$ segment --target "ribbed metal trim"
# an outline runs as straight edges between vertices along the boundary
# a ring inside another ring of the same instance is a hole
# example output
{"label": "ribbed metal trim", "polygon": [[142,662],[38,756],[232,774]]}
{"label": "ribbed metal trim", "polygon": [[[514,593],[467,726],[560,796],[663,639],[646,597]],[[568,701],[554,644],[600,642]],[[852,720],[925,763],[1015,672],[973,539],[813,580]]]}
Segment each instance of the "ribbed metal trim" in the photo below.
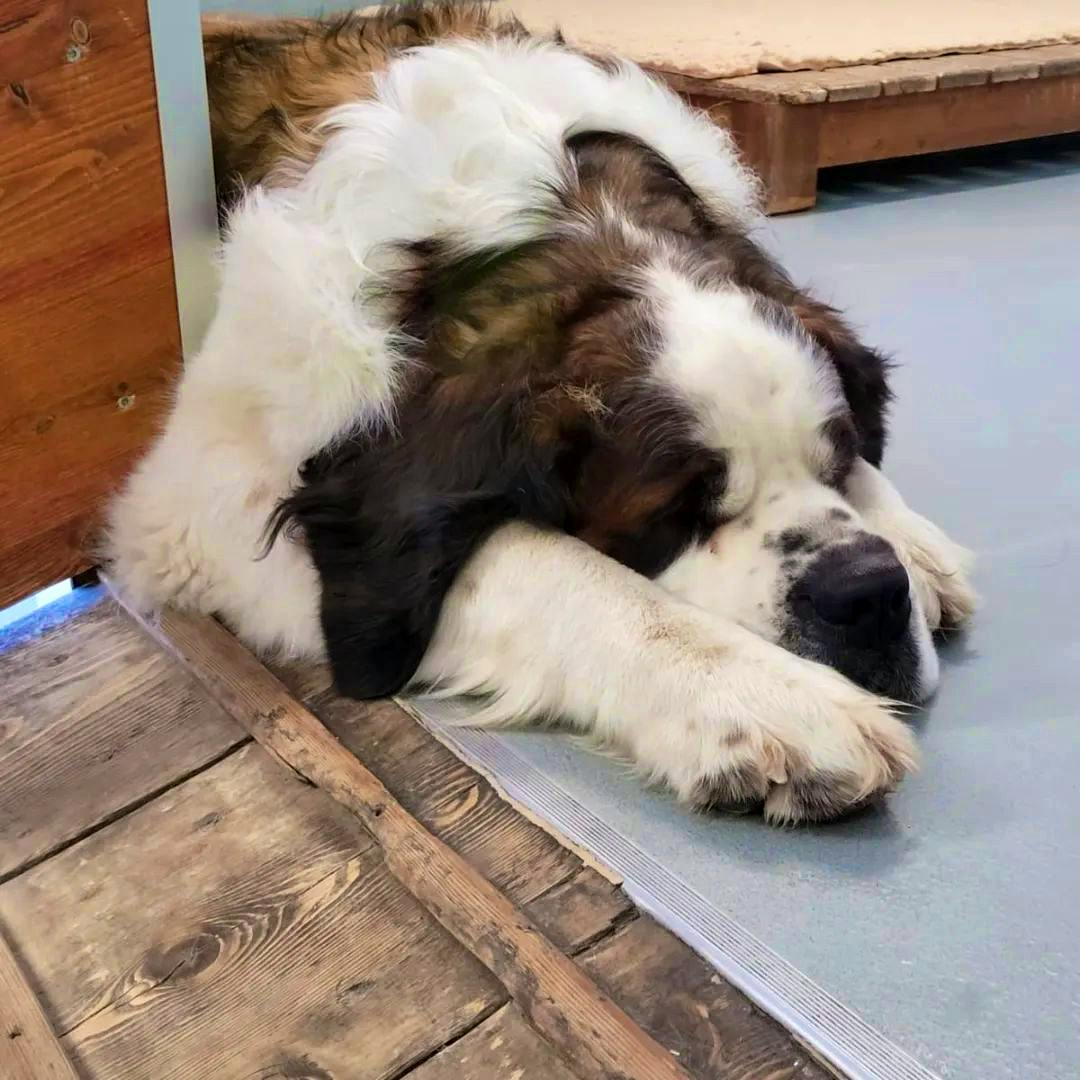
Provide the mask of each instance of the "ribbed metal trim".
{"label": "ribbed metal trim", "polygon": [[492,781],[501,792],[545,821],[572,844],[580,846],[623,879],[625,889],[634,902],[701,954],[733,985],[840,1072],[856,1080],[939,1080],[934,1074],[685,883],[556,785],[549,777],[519,755],[496,733],[458,726],[468,718],[468,708],[459,702],[403,701],[402,705],[453,752]]}

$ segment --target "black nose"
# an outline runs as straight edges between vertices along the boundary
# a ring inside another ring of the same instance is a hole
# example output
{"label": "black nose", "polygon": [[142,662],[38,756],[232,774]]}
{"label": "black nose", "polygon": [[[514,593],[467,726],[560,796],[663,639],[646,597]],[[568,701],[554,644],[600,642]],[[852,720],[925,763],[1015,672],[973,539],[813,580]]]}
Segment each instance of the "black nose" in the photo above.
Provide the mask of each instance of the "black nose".
{"label": "black nose", "polygon": [[868,538],[826,552],[808,568],[798,586],[799,595],[807,601],[816,619],[841,635],[846,644],[858,647],[873,648],[890,644],[905,632],[910,622],[911,606],[908,575],[888,543],[877,538]]}

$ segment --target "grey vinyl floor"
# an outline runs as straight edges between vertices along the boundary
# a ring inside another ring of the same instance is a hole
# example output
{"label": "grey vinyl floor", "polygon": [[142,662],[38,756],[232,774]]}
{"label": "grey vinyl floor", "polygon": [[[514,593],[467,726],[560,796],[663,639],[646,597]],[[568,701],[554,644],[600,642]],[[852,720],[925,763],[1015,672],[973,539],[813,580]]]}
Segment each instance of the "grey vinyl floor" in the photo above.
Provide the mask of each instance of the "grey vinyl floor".
{"label": "grey vinyl floor", "polygon": [[776,831],[751,818],[707,819],[688,816],[661,794],[645,792],[622,768],[553,733],[509,733],[497,737],[552,785],[651,858],[927,1067],[944,1077],[1066,1079],[1080,1076],[1080,443],[1080,141],[1059,142],[846,173],[829,178],[818,210],[770,222],[768,237],[794,275],[849,312],[868,338],[897,355],[897,400],[886,467],[911,503],[977,550],[984,608],[970,633],[944,647],[944,686],[930,707],[914,718],[926,764],[883,809],[830,827]]}

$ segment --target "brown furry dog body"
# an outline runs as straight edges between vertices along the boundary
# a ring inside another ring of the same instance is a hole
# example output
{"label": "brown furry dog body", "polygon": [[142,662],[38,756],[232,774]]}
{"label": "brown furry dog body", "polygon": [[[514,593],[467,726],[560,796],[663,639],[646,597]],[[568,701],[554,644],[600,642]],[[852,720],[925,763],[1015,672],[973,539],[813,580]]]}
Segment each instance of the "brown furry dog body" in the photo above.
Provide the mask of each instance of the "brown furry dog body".
{"label": "brown furry dog body", "polygon": [[230,204],[241,189],[270,181],[276,167],[311,164],[326,138],[318,126],[335,107],[371,97],[374,75],[404,51],[452,38],[476,40],[526,36],[516,19],[494,15],[486,4],[448,3],[405,5],[374,14],[349,12],[323,19],[236,19],[220,16],[204,17],[203,34],[214,159],[220,204]]}

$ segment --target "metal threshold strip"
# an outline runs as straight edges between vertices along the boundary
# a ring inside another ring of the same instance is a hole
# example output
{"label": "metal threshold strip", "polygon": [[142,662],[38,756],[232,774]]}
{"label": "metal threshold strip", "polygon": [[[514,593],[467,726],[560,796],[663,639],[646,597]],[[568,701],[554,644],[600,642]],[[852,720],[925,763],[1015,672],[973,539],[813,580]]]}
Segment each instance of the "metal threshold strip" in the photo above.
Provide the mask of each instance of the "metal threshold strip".
{"label": "metal threshold strip", "polygon": [[547,775],[523,758],[498,733],[465,727],[469,716],[468,702],[415,699],[400,702],[426,729],[493,784],[499,792],[618,876],[631,900],[708,960],[727,980],[839,1072],[855,1080],[938,1080],[937,1076],[714,905],[555,784]]}

